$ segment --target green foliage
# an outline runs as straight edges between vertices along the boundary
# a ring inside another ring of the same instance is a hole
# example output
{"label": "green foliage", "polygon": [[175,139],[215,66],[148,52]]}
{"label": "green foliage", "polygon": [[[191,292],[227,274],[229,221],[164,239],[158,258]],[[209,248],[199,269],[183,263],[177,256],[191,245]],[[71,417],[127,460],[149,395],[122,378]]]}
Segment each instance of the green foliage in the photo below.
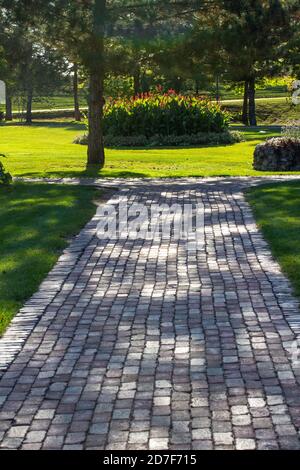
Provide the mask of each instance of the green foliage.
{"label": "green foliage", "polygon": [[285,76],[266,77],[265,76],[259,85],[258,83],[258,89],[282,88],[286,93],[291,84],[296,78],[288,75],[283,75]]}
{"label": "green foliage", "polygon": [[11,184],[12,180],[12,178],[9,172],[5,171],[3,164],[0,161],[0,186],[3,185],[7,185]]}
{"label": "green foliage", "polygon": [[153,93],[145,94],[128,100],[122,99],[108,102],[105,108],[104,117],[104,135],[123,136],[125,137],[130,136],[143,135],[149,138],[157,135],[162,136],[177,136],[198,134],[200,132],[209,132],[220,133],[228,129],[230,116],[227,112],[222,110],[218,104],[211,102],[199,97],[185,96],[177,94],[172,90],[165,94]]}
{"label": "green foliage", "polygon": [[[109,135],[104,137],[105,146],[109,148],[119,148],[123,147],[132,148],[143,147],[147,148],[168,147],[182,147],[197,146],[226,145],[244,141],[242,134],[238,132],[227,130],[221,133],[200,133],[189,135],[188,134],[179,136],[171,135],[166,136],[156,135],[148,138],[144,135],[126,136],[117,136]],[[88,141],[88,135],[86,134],[76,137],[74,144],[87,145]]]}
{"label": "green foliage", "polygon": [[115,99],[121,97],[129,97],[133,95],[133,79],[129,76],[118,76],[108,75],[105,80],[104,84],[105,88],[105,95]]}

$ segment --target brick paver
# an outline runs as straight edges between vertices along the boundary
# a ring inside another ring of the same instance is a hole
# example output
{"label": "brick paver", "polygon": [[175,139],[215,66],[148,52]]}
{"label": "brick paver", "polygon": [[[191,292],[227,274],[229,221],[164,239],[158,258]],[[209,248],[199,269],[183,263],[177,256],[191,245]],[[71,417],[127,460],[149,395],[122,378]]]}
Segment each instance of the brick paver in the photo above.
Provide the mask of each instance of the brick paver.
{"label": "brick paver", "polygon": [[241,190],[254,180],[207,179],[203,180],[129,182],[120,192],[132,201],[148,204],[152,202],[180,204],[202,202],[205,207],[205,249],[199,251],[187,250],[184,243],[171,240],[99,240],[95,235],[98,219],[96,215],[65,252],[38,291],[15,318],[0,343],[0,448],[5,449],[177,449],[300,449],[300,368],[290,360],[289,348],[299,329],[299,309],[288,282],[273,259],[255,224]]}

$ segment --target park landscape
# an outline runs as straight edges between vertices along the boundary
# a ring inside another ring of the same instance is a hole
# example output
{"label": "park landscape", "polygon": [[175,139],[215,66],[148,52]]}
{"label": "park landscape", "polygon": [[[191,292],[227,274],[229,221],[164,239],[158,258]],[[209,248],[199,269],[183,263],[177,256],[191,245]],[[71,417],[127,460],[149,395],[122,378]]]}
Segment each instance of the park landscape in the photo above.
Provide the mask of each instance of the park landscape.
{"label": "park landscape", "polygon": [[[0,139],[0,373],[0,417],[0,447],[6,449],[125,450],[299,449],[299,363],[292,363],[290,348],[297,343],[300,285],[300,139],[299,66],[300,60],[299,1],[152,1],[140,8],[137,2],[105,1],[77,2],[77,10],[68,2],[16,2],[0,1],[0,77],[6,84],[6,100],[1,106]],[[97,212],[118,191],[140,201],[204,202],[207,211],[205,252],[185,253],[175,242],[159,243],[157,252],[146,241],[113,243],[95,238]],[[32,317],[21,348],[14,351],[15,337],[21,335],[29,311]],[[34,351],[26,368],[25,350],[37,340],[39,346]],[[20,387],[19,379],[30,379],[33,387]],[[10,376],[16,369],[19,377],[12,386]],[[87,363],[91,374],[83,373]],[[222,410],[216,403],[222,398]]]}

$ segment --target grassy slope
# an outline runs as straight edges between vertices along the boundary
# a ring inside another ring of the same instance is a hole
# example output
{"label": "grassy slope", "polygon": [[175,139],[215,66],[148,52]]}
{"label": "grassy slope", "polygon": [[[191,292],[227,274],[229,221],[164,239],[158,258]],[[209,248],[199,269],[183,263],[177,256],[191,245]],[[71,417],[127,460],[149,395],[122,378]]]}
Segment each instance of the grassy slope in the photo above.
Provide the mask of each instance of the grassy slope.
{"label": "grassy slope", "polygon": [[[258,98],[256,102],[257,108],[257,117],[259,125],[276,124],[284,124],[288,122],[300,119],[300,114],[299,107],[292,106],[290,100],[285,97],[276,96],[272,98],[260,98],[258,92]],[[71,117],[73,114],[73,105],[71,97],[55,97],[46,101],[42,100],[38,100],[34,103],[33,108],[36,119],[45,119]],[[223,107],[230,111],[233,117],[233,122],[239,123],[242,111],[242,100],[236,97],[232,97],[235,99],[223,101]],[[83,98],[81,102],[82,109],[87,110],[87,104]],[[18,112],[18,108],[16,106],[13,111]],[[4,106],[0,106],[2,111]]]}
{"label": "grassy slope", "polygon": [[[299,108],[293,107],[286,93],[280,93],[276,91],[272,93],[271,91],[257,90],[257,116],[259,124],[283,124],[292,120],[300,119],[300,113]],[[73,104],[73,100],[72,96],[57,96],[46,99],[36,99],[33,104],[33,110],[45,110],[37,115],[37,119],[51,117],[60,117],[72,115]],[[232,93],[228,93],[223,95],[223,106],[231,112],[235,123],[239,121],[242,110],[242,101],[239,96]],[[80,97],[80,106],[86,110],[87,105],[85,97]],[[18,112],[18,107],[16,104],[13,111]],[[70,111],[54,111],[57,110],[66,110]],[[266,93],[270,97],[265,97]],[[3,104],[0,108],[3,110]]]}
{"label": "grassy slope", "polygon": [[[287,87],[281,86],[277,87],[272,87],[264,89],[257,89],[256,92],[256,98],[274,98],[285,97],[289,94],[288,93]],[[222,99],[225,100],[235,99],[238,98],[243,99],[243,93],[236,93],[235,91],[223,90],[221,93]]]}
{"label": "grassy slope", "polygon": [[39,284],[50,270],[67,243],[67,238],[76,234],[92,216],[95,211],[95,206],[92,201],[96,193],[95,189],[87,188],[51,186],[38,184],[15,184],[9,189],[0,187],[0,322],[0,334],[2,333],[15,313],[23,304],[37,289]]}
{"label": "grassy slope", "polygon": [[[33,104],[33,109],[55,109],[72,108],[74,105],[74,100],[72,96],[73,95],[67,95],[65,96],[54,96],[47,98],[38,98],[34,99]],[[86,100],[83,96],[79,96],[79,100],[80,106],[85,107],[87,106],[87,102]]]}
{"label": "grassy slope", "polygon": [[231,146],[196,148],[116,150],[107,150],[107,160],[104,170],[91,172],[86,170],[86,146],[71,144],[75,136],[83,132],[83,125],[74,123],[48,121],[30,126],[18,125],[0,125],[0,131],[1,153],[5,153],[8,159],[2,159],[6,167],[15,176],[76,176],[97,175],[107,177],[170,177],[193,176],[213,176],[266,175],[267,173],[256,172],[252,168],[252,162],[255,145],[267,137],[276,133],[277,129],[265,129],[263,134],[259,133],[253,129],[248,129],[245,134],[248,140],[242,143]]}
{"label": "grassy slope", "polygon": [[247,193],[247,197],[254,211],[258,224],[262,229],[265,237],[270,244],[273,253],[280,263],[284,272],[288,275],[295,289],[295,293],[300,297],[300,191],[300,182],[299,181],[264,186],[252,189]]}
{"label": "grassy slope", "polygon": [[[50,108],[53,109],[72,108],[74,104],[74,100],[71,93],[69,94],[52,96],[48,97],[38,97],[34,98],[33,103],[33,109],[46,109]],[[285,97],[287,93],[286,87],[282,86],[271,86],[264,89],[257,89],[256,94],[257,98]],[[221,91],[222,99],[226,100],[239,98],[242,99],[242,93],[238,93],[234,90],[231,91],[222,87],[221,86]],[[86,108],[87,104],[87,100],[83,92],[79,96],[80,105]],[[18,106],[18,100],[15,101],[15,108],[19,107]],[[212,98],[214,95],[212,92]]]}
{"label": "grassy slope", "polygon": [[[289,121],[298,120],[300,119],[300,111],[299,107],[296,107],[291,104],[291,101],[286,98],[271,98],[267,99],[258,99],[256,103],[257,114],[258,124],[284,124]],[[242,101],[235,101],[229,101],[223,104],[223,105],[228,111],[232,113],[234,121],[237,121],[237,116],[241,114],[242,106]]]}

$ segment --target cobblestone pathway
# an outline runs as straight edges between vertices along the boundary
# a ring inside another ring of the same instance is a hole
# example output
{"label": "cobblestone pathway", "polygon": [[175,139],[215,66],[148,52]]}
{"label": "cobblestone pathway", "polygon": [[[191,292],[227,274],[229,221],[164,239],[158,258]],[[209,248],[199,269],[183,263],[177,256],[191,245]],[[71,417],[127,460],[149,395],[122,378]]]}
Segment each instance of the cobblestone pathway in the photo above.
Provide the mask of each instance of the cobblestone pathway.
{"label": "cobblestone pathway", "polygon": [[0,447],[11,449],[244,449],[299,449],[300,405],[300,368],[291,362],[289,349],[299,329],[299,310],[288,283],[271,257],[267,247],[256,227],[241,190],[248,180],[204,180],[200,183],[191,179],[180,183],[158,182],[130,185],[117,194],[127,195],[130,200],[146,203],[203,203],[205,207],[205,249],[199,251],[187,250],[184,243],[167,240],[157,241],[100,241],[95,235],[97,215],[86,227],[65,252],[38,291],[15,318],[11,326],[0,342]]}

